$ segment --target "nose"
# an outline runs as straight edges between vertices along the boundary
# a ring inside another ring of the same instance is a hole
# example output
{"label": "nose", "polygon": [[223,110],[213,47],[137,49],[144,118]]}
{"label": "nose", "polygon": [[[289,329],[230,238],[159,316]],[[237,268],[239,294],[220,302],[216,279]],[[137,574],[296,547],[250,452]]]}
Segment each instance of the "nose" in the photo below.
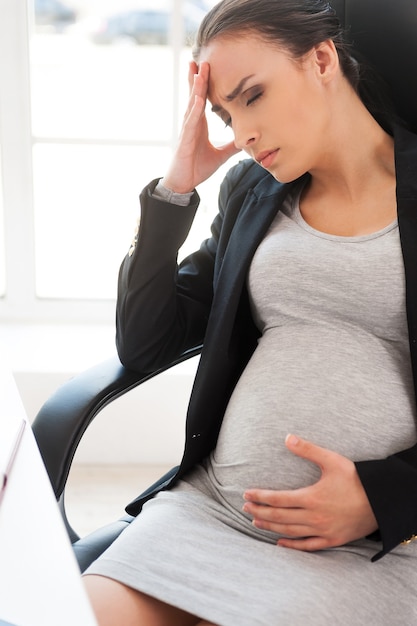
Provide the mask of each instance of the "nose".
{"label": "nose", "polygon": [[238,149],[243,150],[250,150],[253,145],[257,143],[258,139],[258,132],[251,128],[241,122],[237,122],[233,120],[234,143]]}

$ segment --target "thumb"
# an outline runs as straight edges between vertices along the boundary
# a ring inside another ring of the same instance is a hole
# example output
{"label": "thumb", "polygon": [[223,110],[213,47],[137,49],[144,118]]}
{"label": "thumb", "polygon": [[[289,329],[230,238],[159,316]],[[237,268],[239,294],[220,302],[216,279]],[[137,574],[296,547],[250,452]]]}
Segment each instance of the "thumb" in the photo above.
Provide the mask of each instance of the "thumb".
{"label": "thumb", "polygon": [[293,454],[317,464],[321,469],[330,461],[331,451],[316,445],[293,434],[288,434],[285,440],[285,443],[287,447]]}

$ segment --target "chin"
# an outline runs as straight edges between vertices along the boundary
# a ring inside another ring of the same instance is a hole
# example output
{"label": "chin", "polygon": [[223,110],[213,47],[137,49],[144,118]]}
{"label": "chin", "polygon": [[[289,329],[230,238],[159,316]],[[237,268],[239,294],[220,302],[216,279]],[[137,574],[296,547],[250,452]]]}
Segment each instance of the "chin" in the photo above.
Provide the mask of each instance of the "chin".
{"label": "chin", "polygon": [[278,182],[284,184],[291,183],[295,181],[305,174],[307,170],[303,170],[298,168],[295,170],[291,170],[280,167],[281,168],[272,168],[269,170],[267,170]]}
{"label": "chin", "polygon": [[302,174],[302,173],[294,175],[290,175],[290,174],[287,175],[281,172],[275,172],[271,171],[269,172],[279,183],[284,184],[291,183],[298,179]]}

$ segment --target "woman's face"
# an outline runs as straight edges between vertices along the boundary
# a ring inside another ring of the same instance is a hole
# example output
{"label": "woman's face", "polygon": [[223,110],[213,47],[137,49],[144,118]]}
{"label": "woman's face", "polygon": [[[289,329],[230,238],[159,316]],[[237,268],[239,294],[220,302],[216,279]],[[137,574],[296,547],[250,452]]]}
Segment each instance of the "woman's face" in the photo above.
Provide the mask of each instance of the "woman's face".
{"label": "woman's face", "polygon": [[233,131],[236,146],[246,152],[281,182],[288,182],[315,168],[323,155],[331,112],[325,83],[325,54],[318,48],[311,51],[302,61],[292,59],[289,53],[251,34],[244,34],[234,37],[217,37],[202,50],[200,62],[208,62],[210,69],[208,97],[213,109]]}

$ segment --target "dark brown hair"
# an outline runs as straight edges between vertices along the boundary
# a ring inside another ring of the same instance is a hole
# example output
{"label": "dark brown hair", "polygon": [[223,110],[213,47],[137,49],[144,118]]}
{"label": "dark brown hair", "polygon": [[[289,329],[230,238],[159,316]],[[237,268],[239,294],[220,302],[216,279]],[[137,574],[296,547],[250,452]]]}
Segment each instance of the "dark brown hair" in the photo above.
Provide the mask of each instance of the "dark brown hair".
{"label": "dark brown hair", "polygon": [[238,35],[251,32],[258,35],[265,40],[287,49],[295,59],[301,58],[315,46],[329,39],[333,41],[338,54],[341,70],[348,81],[373,116],[388,132],[392,132],[392,123],[400,121],[394,110],[387,86],[381,78],[367,62],[354,50],[347,33],[341,24],[335,10],[327,0],[222,0],[210,10],[203,19],[197,34],[193,49],[194,59],[198,62],[201,50],[217,37]]}
{"label": "dark brown hair", "polygon": [[359,79],[359,66],[351,54],[351,46],[345,41],[343,29],[334,9],[324,0],[222,0],[204,17],[197,34],[193,50],[194,59],[198,61],[201,51],[212,39],[221,36],[250,32],[258,34],[263,38],[287,49],[294,58],[301,58],[316,45],[330,38],[334,42],[339,58],[340,65],[343,73],[353,88],[357,90]]}

